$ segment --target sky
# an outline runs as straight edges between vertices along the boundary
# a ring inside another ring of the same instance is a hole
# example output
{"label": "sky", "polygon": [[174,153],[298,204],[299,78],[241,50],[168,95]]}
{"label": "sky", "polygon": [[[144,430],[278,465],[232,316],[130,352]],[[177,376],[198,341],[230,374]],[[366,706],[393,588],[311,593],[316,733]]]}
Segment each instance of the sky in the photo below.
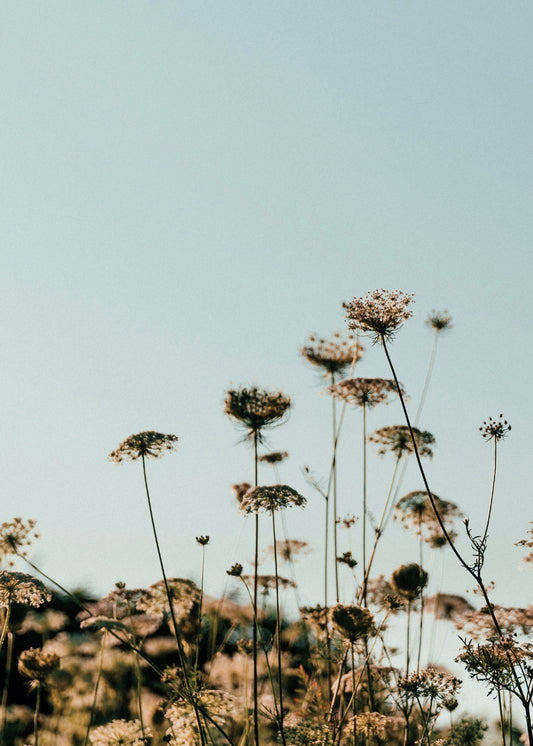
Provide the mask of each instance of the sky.
{"label": "sky", "polygon": [[[177,452],[147,466],[167,574],[200,579],[201,551],[194,536],[207,535],[206,589],[214,594],[233,591],[225,570],[238,561],[250,567],[253,525],[240,515],[230,485],[253,478],[252,452],[223,410],[224,393],[231,386],[254,385],[287,392],[294,403],[289,421],[269,434],[267,448],[290,451],[280,477],[308,498],[307,509],[286,514],[288,536],[308,541],[315,550],[298,564],[300,601],[321,603],[324,501],[303,479],[302,466],[327,479],[331,453],[330,403],[318,374],[298,352],[312,332],[327,337],[346,328],[342,303],[378,287],[415,293],[414,315],[400,331],[390,350],[414,412],[422,389],[434,338],[424,322],[431,309],[450,311],[454,327],[441,338],[421,425],[436,437],[435,456],[427,466],[432,491],[459,504],[478,532],[485,523],[493,454],[478,432],[483,419],[503,412],[513,430],[501,444],[486,570],[498,603],[529,605],[532,576],[520,561],[523,551],[514,546],[533,520],[528,429],[533,414],[526,373],[531,370],[533,189],[531,3],[451,0],[445,3],[399,2],[172,2],[52,0],[2,3],[0,10],[1,139],[0,224],[2,253],[3,359],[0,395],[3,478],[2,519],[35,518],[40,534],[31,558],[63,584],[106,594],[118,579],[139,587],[160,579],[139,464],[111,464],[106,455],[129,435],[150,429],[179,436]],[[362,448],[360,411],[346,411],[339,452],[339,514],[360,513]],[[375,569],[386,574],[419,556],[415,539],[391,525],[378,552]],[[447,549],[427,559],[433,589],[463,593],[473,585]],[[393,471],[390,457],[369,462],[369,503],[378,514]],[[390,377],[382,349],[368,342],[356,375]],[[403,421],[395,402],[369,414],[369,430]],[[422,487],[412,463],[406,470],[403,493]],[[357,528],[340,546],[358,554],[360,539]],[[261,534],[264,547],[271,541],[266,522]],[[350,579],[345,576],[342,591],[350,597]],[[265,469],[259,481],[275,481]]]}

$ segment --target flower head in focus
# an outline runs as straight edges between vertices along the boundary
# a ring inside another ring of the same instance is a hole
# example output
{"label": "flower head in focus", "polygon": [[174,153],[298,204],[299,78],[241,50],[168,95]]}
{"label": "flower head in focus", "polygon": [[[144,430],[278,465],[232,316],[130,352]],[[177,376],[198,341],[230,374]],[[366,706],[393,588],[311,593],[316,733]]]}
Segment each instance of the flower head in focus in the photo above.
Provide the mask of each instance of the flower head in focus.
{"label": "flower head in focus", "polygon": [[26,548],[30,546],[32,542],[38,535],[35,530],[36,521],[31,519],[24,521],[21,517],[16,517],[12,521],[4,522],[0,525],[0,562],[7,560],[8,566],[13,564],[9,558],[14,555],[26,556]]}
{"label": "flower head in focus", "polygon": [[291,404],[290,397],[279,391],[273,392],[255,387],[242,387],[235,389],[231,389],[227,391],[224,403],[224,413],[245,427],[247,431],[247,437],[257,436],[261,443],[262,430],[282,421],[288,413]]}
{"label": "flower head in focus", "polygon": [[141,458],[158,458],[170,451],[175,450],[178,437],[172,434],[164,434],[153,431],[145,431],[128,437],[113,451],[108,456],[109,460],[114,462],[119,463],[125,460],[132,462]]}
{"label": "flower head in focus", "polygon": [[402,324],[412,316],[412,312],[409,307],[413,300],[413,294],[407,294],[400,291],[389,291],[382,289],[377,289],[362,297],[356,297],[345,305],[348,327],[352,330],[358,330],[371,336],[374,342],[390,341]]}
{"label": "flower head in focus", "polygon": [[145,746],[151,736],[150,730],[145,726],[143,735],[143,729],[139,720],[130,721],[123,719],[117,719],[103,725],[93,728],[90,733],[89,739],[93,746]]}
{"label": "flower head in focus", "polygon": [[244,513],[251,514],[256,514],[261,511],[272,512],[293,506],[302,507],[306,505],[306,499],[295,490],[287,485],[273,485],[271,486],[262,486],[256,487],[247,492],[241,501],[240,508]]}
{"label": "flower head in focus", "polygon": [[484,421],[482,426],[478,428],[481,432],[483,438],[488,441],[493,440],[498,441],[504,438],[512,428],[508,421],[503,419],[503,415],[500,413],[498,420],[489,417],[488,421]]}
{"label": "flower head in focus", "polygon": [[28,574],[18,572],[4,571],[0,571],[0,608],[7,608],[13,603],[21,604],[38,607],[52,599],[51,594],[41,581]]}

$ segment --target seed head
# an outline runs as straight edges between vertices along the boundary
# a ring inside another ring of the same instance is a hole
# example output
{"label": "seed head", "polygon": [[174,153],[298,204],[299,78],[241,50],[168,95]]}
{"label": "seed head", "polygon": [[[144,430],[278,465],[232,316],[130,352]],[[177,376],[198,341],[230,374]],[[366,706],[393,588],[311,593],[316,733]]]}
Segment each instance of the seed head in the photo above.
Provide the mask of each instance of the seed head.
{"label": "seed head", "polygon": [[392,573],[390,582],[394,591],[404,598],[411,601],[420,596],[428,580],[428,573],[417,563],[403,564]]}
{"label": "seed head", "polygon": [[159,458],[167,452],[175,450],[178,437],[172,434],[164,434],[153,431],[145,431],[128,437],[113,451],[109,454],[108,459],[116,463],[120,463],[124,460],[132,462],[141,458]]}
{"label": "seed head", "polygon": [[498,420],[494,420],[491,416],[488,421],[484,421],[482,426],[479,429],[481,432],[483,438],[488,441],[493,439],[498,441],[504,438],[512,428],[511,427],[507,420],[503,420],[503,415],[500,413]]}
{"label": "seed head", "polygon": [[368,609],[354,605],[345,605],[339,604],[331,610],[331,618],[334,625],[342,636],[352,642],[365,637],[372,633],[374,625],[373,615]]}
{"label": "seed head", "polygon": [[242,575],[243,566],[239,563],[234,563],[230,569],[225,572],[230,576],[239,577]]}
{"label": "seed head", "polygon": [[196,537],[196,542],[201,545],[206,546],[209,542],[210,538],[211,537],[202,535],[203,536],[200,536]]}
{"label": "seed head", "polygon": [[271,486],[262,486],[256,487],[248,492],[244,496],[240,505],[240,509],[247,514],[256,514],[261,511],[272,512],[293,506],[303,507],[306,503],[306,499],[295,490],[287,485],[273,485]]}
{"label": "seed head", "polygon": [[235,496],[239,503],[241,503],[244,496],[251,488],[251,484],[247,482],[244,482],[239,484],[235,484],[232,486]]}
{"label": "seed head", "polygon": [[[406,530],[414,529],[419,535],[422,530],[424,534],[424,541],[434,547],[443,546],[447,543],[426,491],[412,491],[400,499],[394,509],[394,518],[400,521]],[[452,523],[455,519],[463,518],[463,514],[456,504],[442,499],[436,495],[432,493],[433,501],[444,524]],[[455,532],[447,526],[449,534],[454,538]]]}
{"label": "seed head", "polygon": [[437,334],[444,330],[452,328],[451,318],[450,314],[446,310],[442,312],[438,312],[433,309],[426,319],[426,325],[434,329]]}
{"label": "seed head", "polygon": [[60,658],[58,654],[54,652],[45,652],[44,650],[36,648],[30,648],[23,651],[19,656],[18,665],[19,671],[25,676],[35,681],[42,682],[52,673],[59,668],[60,662]]}
{"label": "seed head", "polygon": [[375,343],[391,340],[404,321],[408,320],[412,315],[409,305],[413,302],[414,294],[407,294],[400,291],[391,291],[375,289],[363,297],[356,297],[350,302],[345,305],[348,327],[352,330],[357,330],[370,335]]}
{"label": "seed head", "polygon": [[281,462],[286,459],[289,455],[287,451],[278,451],[274,452],[266,453],[258,457],[259,462],[267,463],[272,465]]}
{"label": "seed head", "polygon": [[224,412],[229,416],[247,428],[247,437],[258,436],[260,440],[262,430],[282,421],[287,414],[290,407],[290,398],[281,392],[273,392],[255,387],[242,387],[235,389],[230,389],[226,394],[224,405]]}
{"label": "seed head", "polygon": [[28,574],[17,572],[12,572],[7,571],[0,571],[0,608],[7,608],[13,603],[21,604],[38,607],[51,600],[51,594],[41,581]]}
{"label": "seed head", "polygon": [[7,560],[8,565],[14,564],[9,558],[13,555],[17,554],[24,557],[27,553],[26,549],[38,535],[35,530],[36,522],[31,519],[24,521],[21,517],[16,517],[12,521],[4,522],[0,525],[0,562]]}
{"label": "seed head", "polygon": [[[398,426],[389,426],[378,429],[368,437],[369,441],[379,444],[378,451],[379,455],[384,455],[389,451],[399,458],[406,454],[414,453],[414,448],[408,426],[400,425]],[[427,431],[421,431],[414,427],[412,428],[419,455],[424,456],[432,457],[433,453],[431,446],[435,443],[435,439],[433,435]]]}
{"label": "seed head", "polygon": [[324,378],[335,374],[343,375],[350,365],[355,364],[361,359],[364,348],[358,342],[354,335],[350,335],[345,339],[341,339],[340,333],[336,332],[331,340],[311,336],[306,344],[301,350],[302,355],[310,364],[323,369]]}
{"label": "seed head", "polygon": [[396,393],[396,387],[394,381],[389,379],[373,378],[356,378],[352,379],[346,379],[330,386],[327,389],[334,397],[340,399],[349,404],[358,406],[372,408],[381,403],[388,403],[387,399],[390,393]]}

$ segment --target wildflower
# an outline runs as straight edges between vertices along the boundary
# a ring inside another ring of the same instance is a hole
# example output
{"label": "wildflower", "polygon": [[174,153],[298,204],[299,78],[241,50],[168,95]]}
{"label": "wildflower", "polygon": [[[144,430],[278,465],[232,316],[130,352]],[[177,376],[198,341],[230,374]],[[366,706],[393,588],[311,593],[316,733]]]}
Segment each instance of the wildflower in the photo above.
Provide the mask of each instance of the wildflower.
{"label": "wildflower", "polygon": [[241,503],[244,496],[251,488],[251,484],[247,482],[244,482],[239,484],[235,484],[232,486],[235,496],[239,503]]}
{"label": "wildflower", "polygon": [[355,523],[356,523],[357,519],[353,514],[351,515],[349,514],[344,517],[339,517],[336,522],[339,524],[342,524],[343,527],[347,529],[351,528]]}
{"label": "wildflower", "polygon": [[287,451],[276,451],[274,452],[266,453],[260,456],[259,456],[258,460],[261,462],[267,463],[272,465],[280,462],[286,459],[289,455]]}
{"label": "wildflower", "polygon": [[441,312],[437,312],[433,309],[426,319],[426,325],[434,329],[437,334],[444,330],[451,328],[451,317],[447,311]]}
{"label": "wildflower", "polygon": [[356,364],[362,356],[363,348],[353,335],[349,335],[347,339],[341,339],[340,333],[336,332],[331,340],[317,339],[313,336],[310,337],[308,343],[301,350],[301,354],[310,364],[323,369],[325,377],[337,374],[342,375],[351,364]]}
{"label": "wildflower", "polygon": [[224,405],[224,412],[229,416],[246,427],[248,437],[257,436],[261,442],[261,430],[280,422],[287,414],[290,407],[290,398],[281,392],[273,392],[255,387],[241,387],[237,389],[230,389],[226,394]]}
{"label": "wildflower", "polygon": [[9,522],[3,522],[0,526],[0,562],[11,555],[17,554],[24,557],[27,553],[25,548],[31,545],[32,540],[39,537],[35,530],[36,521],[31,519],[24,521],[21,517],[17,517]]}
{"label": "wildflower", "polygon": [[93,746],[143,746],[148,743],[148,740],[151,736],[150,730],[145,726],[143,735],[143,730],[138,720],[130,721],[123,719],[116,719],[105,725],[99,726],[92,730],[89,737]]}
{"label": "wildflower", "polygon": [[391,576],[391,585],[394,591],[409,601],[413,600],[420,596],[428,580],[428,574],[418,563],[403,564],[393,572]]}
{"label": "wildflower", "polygon": [[453,696],[457,693],[462,683],[460,680],[444,671],[439,671],[432,668],[427,668],[411,674],[410,676],[402,677],[398,680],[398,691],[408,699],[415,698],[419,699],[423,698],[427,698],[441,706]]}
{"label": "wildflower", "polygon": [[[518,633],[529,635],[533,629],[533,605],[526,608],[516,607],[505,607],[492,603],[491,608],[497,618],[500,630],[506,637]],[[470,608],[459,618],[455,620],[456,629],[465,630],[469,637],[479,640],[485,640],[494,634],[494,624],[489,609],[486,605],[477,610]]]}
{"label": "wildflower", "polygon": [[349,568],[353,568],[359,563],[354,559],[351,551],[346,551],[340,556],[336,558],[338,563],[347,565]]}
{"label": "wildflower", "polygon": [[372,613],[366,608],[353,605],[345,605],[339,604],[331,610],[331,618],[334,625],[342,636],[352,643],[359,639],[365,638],[371,633],[374,628],[374,622]]}
{"label": "wildflower", "polygon": [[292,506],[305,506],[307,500],[295,490],[286,485],[274,485],[272,486],[262,486],[256,487],[246,493],[241,502],[240,508],[244,513],[251,514],[255,514],[261,511],[267,511],[272,512]]}
{"label": "wildflower", "polygon": [[300,718],[293,713],[290,713],[285,720],[284,731],[287,746],[331,746],[333,743],[333,735],[328,725],[307,720]]}
{"label": "wildflower", "polygon": [[503,415],[500,413],[498,420],[494,420],[491,416],[488,421],[484,421],[482,426],[478,428],[481,432],[484,439],[488,441],[493,440],[498,441],[504,438],[512,428],[511,427],[507,420],[503,420]]}
{"label": "wildflower", "polygon": [[209,542],[210,538],[211,537],[202,535],[197,537],[196,538],[197,543],[203,546],[206,546]]}
{"label": "wildflower", "polygon": [[[446,539],[442,535],[442,531],[429,497],[427,491],[412,491],[400,499],[394,509],[394,518],[400,521],[405,529],[413,529],[420,535],[422,528],[426,529],[427,534],[423,537],[425,542],[435,547],[446,543]],[[432,493],[433,501],[442,520],[445,524],[456,518],[462,517],[462,513],[456,504],[442,499]],[[454,531],[447,529],[452,539],[457,535]],[[440,542],[441,536],[445,542]]]}
{"label": "wildflower", "polygon": [[355,378],[353,379],[346,379],[328,387],[328,392],[332,394],[335,398],[338,398],[349,404],[358,406],[372,408],[381,403],[388,403],[387,400],[390,393],[396,392],[396,386],[394,381],[389,379],[373,378]]}
{"label": "wildflower", "polygon": [[18,572],[4,571],[0,571],[0,608],[7,608],[13,603],[23,604],[38,607],[51,600],[51,594],[41,581],[28,574]]}
{"label": "wildflower", "polygon": [[[408,427],[403,425],[393,426],[382,427],[369,436],[369,441],[379,444],[378,451],[378,455],[384,455],[389,451],[399,458],[406,454],[414,453],[414,448],[410,432]],[[421,431],[417,428],[413,427],[412,429],[418,452],[421,457],[424,456],[432,457],[433,453],[431,446],[435,443],[435,439],[433,435],[427,431]]]}
{"label": "wildflower", "polygon": [[520,643],[510,636],[475,645],[470,641],[461,640],[465,644],[456,660],[462,662],[471,676],[477,680],[486,683],[489,687],[489,694],[504,687],[512,692],[515,681],[513,666],[530,666],[533,659],[533,645],[526,643]]}
{"label": "wildflower", "polygon": [[[533,527],[527,530],[530,537],[529,539],[523,539],[517,542],[514,546],[522,546],[530,549],[533,548]],[[524,562],[529,563],[533,563],[533,552],[528,553],[523,559]]]}
{"label": "wildflower", "polygon": [[19,671],[25,676],[35,681],[42,682],[52,673],[58,669],[60,664],[60,658],[58,654],[54,652],[45,652],[44,650],[36,648],[28,648],[21,653],[19,657],[18,664]]}
{"label": "wildflower", "polygon": [[153,431],[145,431],[128,437],[113,451],[108,456],[109,460],[114,462],[119,463],[125,460],[132,462],[141,458],[158,458],[167,452],[175,450],[178,437],[172,434],[164,434]]}
{"label": "wildflower", "polygon": [[[179,700],[171,705],[166,711],[166,715],[172,726],[167,732],[165,740],[172,746],[187,746],[199,742],[197,719],[192,704],[183,700]],[[212,720],[222,727],[227,720],[231,718],[235,710],[236,700],[232,695],[219,690],[206,689],[199,691],[196,695],[196,704],[200,712],[204,710],[208,712]]]}
{"label": "wildflower", "polygon": [[242,575],[243,566],[239,563],[234,563],[230,569],[225,572],[230,576],[239,577]]}
{"label": "wildflower", "polygon": [[390,718],[388,716],[375,712],[365,712],[355,716],[356,728],[358,732],[363,734],[367,739],[373,736],[375,736],[380,739],[384,739],[386,736]]}
{"label": "wildflower", "polygon": [[[174,616],[178,624],[186,624],[192,621],[192,615],[200,600],[200,590],[192,580],[177,578],[168,578],[167,581],[172,601]],[[164,581],[158,581],[148,587],[137,603],[137,609],[155,615],[168,615],[169,609],[169,602]]]}
{"label": "wildflower", "polygon": [[409,305],[413,302],[414,294],[407,294],[400,291],[390,291],[375,289],[363,297],[354,298],[351,302],[345,304],[348,327],[352,330],[359,330],[372,336],[374,342],[391,340],[404,321],[408,320],[412,315]]}

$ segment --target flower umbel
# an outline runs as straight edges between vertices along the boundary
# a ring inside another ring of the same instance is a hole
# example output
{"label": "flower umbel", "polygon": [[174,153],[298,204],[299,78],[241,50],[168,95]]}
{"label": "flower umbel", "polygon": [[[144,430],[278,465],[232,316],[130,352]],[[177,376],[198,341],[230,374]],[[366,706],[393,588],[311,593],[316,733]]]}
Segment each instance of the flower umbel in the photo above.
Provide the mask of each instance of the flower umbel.
{"label": "flower umbel", "polygon": [[325,377],[336,374],[343,374],[351,364],[357,363],[362,356],[363,348],[353,335],[349,335],[347,339],[341,339],[340,333],[336,332],[331,340],[327,340],[322,338],[317,339],[314,335],[310,337],[307,344],[301,350],[301,354],[310,364],[323,369]]}
{"label": "flower umbel", "polygon": [[348,325],[351,330],[357,330],[372,335],[374,343],[391,339],[404,322],[413,315],[408,306],[413,302],[414,294],[407,294],[400,291],[389,291],[382,289],[377,289],[362,297],[357,297],[345,305]]}
{"label": "flower umbel", "polygon": [[108,456],[109,460],[114,462],[119,463],[125,460],[131,462],[143,458],[158,458],[170,451],[175,450],[178,437],[172,434],[164,434],[153,431],[145,431],[128,437],[113,451]]}
{"label": "flower umbel", "polygon": [[260,436],[263,429],[280,422],[286,415],[290,407],[290,398],[281,392],[273,392],[255,387],[242,387],[235,389],[230,389],[226,394],[224,405],[224,412],[229,416],[246,427],[248,437],[252,437],[254,434]]}
{"label": "flower umbel", "polygon": [[303,507],[306,503],[306,499],[295,490],[287,485],[274,485],[270,486],[259,486],[247,492],[241,501],[240,508],[244,513],[251,514],[255,514],[262,511],[272,512],[293,506]]}
{"label": "flower umbel", "polygon": [[123,719],[114,720],[107,724],[94,728],[90,735],[90,741],[93,746],[144,746],[147,742],[151,734],[148,728],[144,727],[144,737],[142,728],[139,720],[131,721]]}
{"label": "flower umbel", "polygon": [[34,607],[38,607],[51,600],[51,594],[41,581],[28,574],[18,572],[4,571],[0,571],[0,608],[7,608],[13,603],[29,605]]}
{"label": "flower umbel", "polygon": [[[369,436],[369,441],[378,444],[378,451],[379,455],[384,455],[388,452],[391,452],[398,457],[414,452],[414,448],[408,426],[402,425],[397,426],[387,426],[379,429]],[[435,443],[435,439],[433,435],[427,431],[423,431],[413,427],[413,432],[419,455],[424,456],[432,457],[433,453],[431,446]]]}
{"label": "flower umbel", "polygon": [[504,438],[512,428],[511,427],[507,420],[503,420],[503,415],[500,413],[498,420],[494,420],[491,416],[488,421],[484,421],[482,426],[478,428],[481,432],[483,438],[488,441],[493,439],[498,441]]}
{"label": "flower umbel", "polygon": [[11,521],[0,524],[0,562],[14,554],[18,554],[22,556],[26,556],[26,549],[38,535],[35,530],[36,521],[31,519],[25,521],[18,516]]}
{"label": "flower umbel", "polygon": [[349,404],[358,406],[372,408],[381,403],[388,403],[387,400],[390,393],[396,393],[396,387],[394,381],[389,379],[373,378],[356,378],[352,379],[346,379],[328,387],[327,391],[335,397],[342,400]]}
{"label": "flower umbel", "polygon": [[434,329],[437,334],[444,330],[451,328],[451,316],[447,311],[439,312],[432,310],[426,319],[426,325]]}

